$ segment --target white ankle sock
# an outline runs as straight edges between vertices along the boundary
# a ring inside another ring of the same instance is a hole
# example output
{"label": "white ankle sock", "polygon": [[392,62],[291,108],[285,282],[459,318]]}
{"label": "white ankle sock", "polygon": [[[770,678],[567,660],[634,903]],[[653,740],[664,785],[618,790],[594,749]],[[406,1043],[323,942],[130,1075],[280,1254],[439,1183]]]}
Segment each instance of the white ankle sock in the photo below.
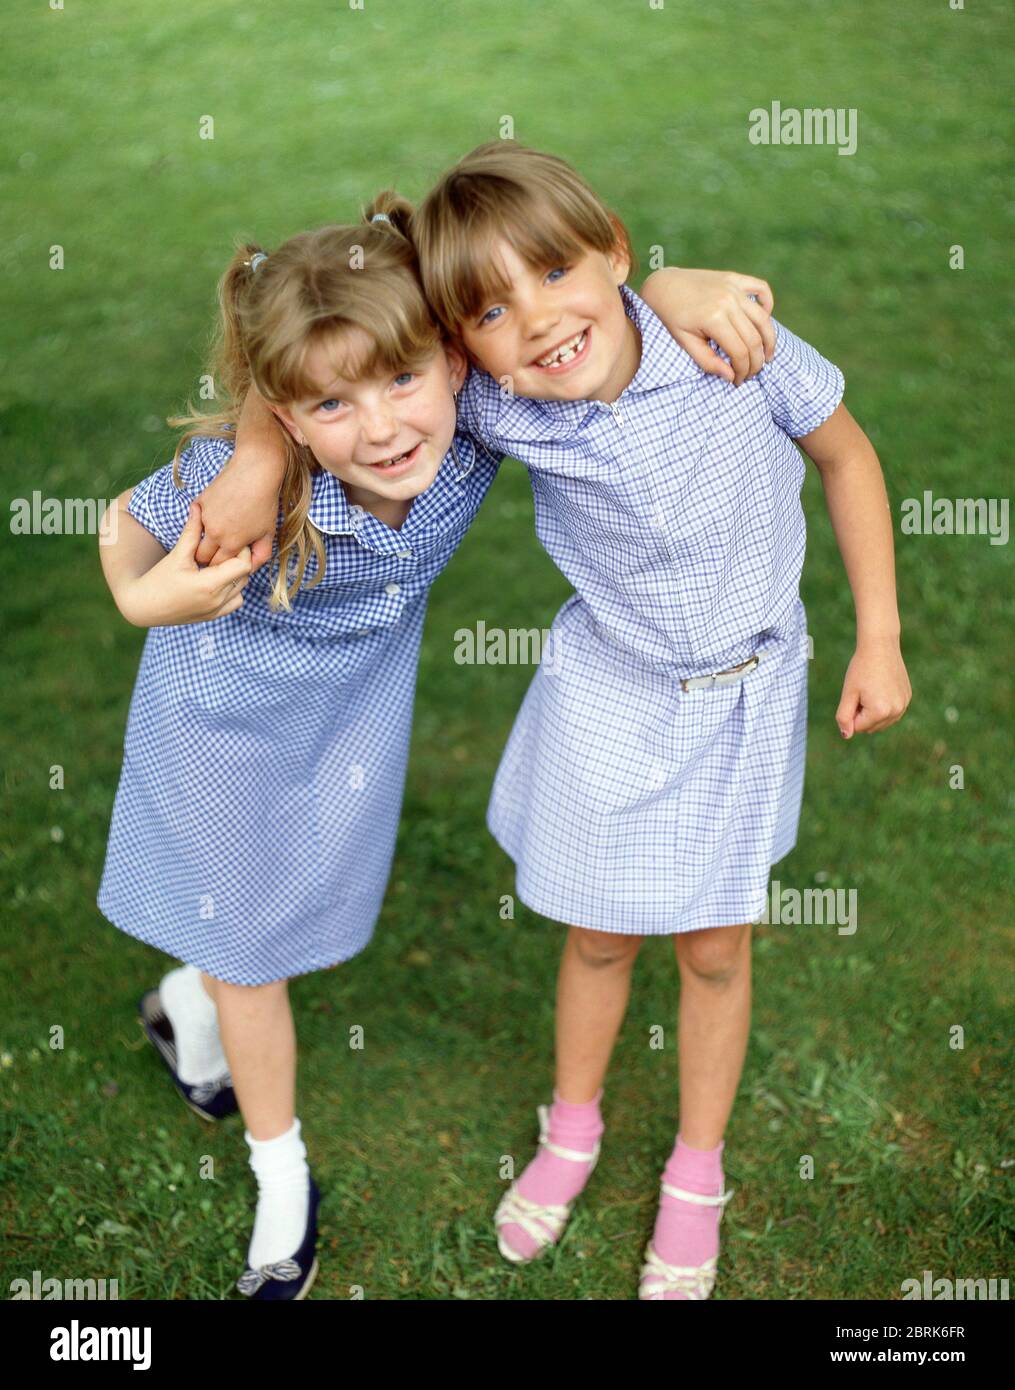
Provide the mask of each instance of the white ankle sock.
{"label": "white ankle sock", "polygon": [[302,1243],[308,1218],[310,1173],[306,1160],[306,1148],[300,1136],[301,1122],[296,1117],[290,1131],[269,1140],[257,1141],[245,1130],[245,1138],[251,1151],[250,1164],[257,1178],[259,1193],[254,1227],[246,1259],[251,1268],[292,1257]]}
{"label": "white ankle sock", "polygon": [[159,994],[162,1005],[173,1029],[177,1056],[177,1071],[181,1080],[190,1085],[218,1079],[229,1071],[219,1032],[216,1005],[205,990],[197,967],[184,965],[167,973],[159,983]]}

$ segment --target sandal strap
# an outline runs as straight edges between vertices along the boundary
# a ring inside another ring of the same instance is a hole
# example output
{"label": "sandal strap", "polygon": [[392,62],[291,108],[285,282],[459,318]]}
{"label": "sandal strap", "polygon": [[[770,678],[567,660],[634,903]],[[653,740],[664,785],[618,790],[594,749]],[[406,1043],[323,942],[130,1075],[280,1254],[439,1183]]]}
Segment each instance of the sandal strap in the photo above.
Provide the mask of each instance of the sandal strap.
{"label": "sandal strap", "polygon": [[[513,1182],[499,1203],[495,1215],[495,1224],[498,1228],[508,1224],[517,1225],[541,1248],[558,1240],[569,1217],[573,1202],[562,1204],[542,1204],[524,1196],[518,1191],[517,1182]],[[536,1107],[539,1124],[539,1145],[559,1157],[572,1161],[590,1163],[590,1173],[595,1168],[600,1152],[600,1142],[596,1142],[591,1152],[579,1151],[555,1143],[549,1139],[549,1106],[540,1105]]]}
{"label": "sandal strap", "polygon": [[549,1108],[543,1104],[537,1107],[540,1130],[539,1144],[555,1155],[565,1159],[584,1162],[591,1161],[594,1168],[600,1154],[600,1142],[596,1141],[592,1153],[571,1149],[552,1142],[549,1138]]}
{"label": "sandal strap", "polygon": [[[495,1215],[496,1228],[510,1224],[518,1225],[541,1249],[558,1240],[570,1215],[573,1202],[562,1204],[542,1204],[524,1196],[518,1191],[517,1182],[513,1182],[499,1203]],[[591,1152],[578,1151],[555,1143],[549,1139],[549,1106],[540,1105],[536,1107],[539,1124],[539,1145],[559,1157],[572,1161],[590,1163],[590,1172],[595,1168],[600,1152],[600,1142],[596,1142]]]}
{"label": "sandal strap", "polygon": [[708,1297],[715,1283],[717,1258],[713,1257],[696,1267],[682,1267],[668,1264],[657,1254],[650,1240],[645,1252],[645,1263],[642,1270],[639,1288],[640,1295],[653,1299],[660,1298],[666,1292],[685,1292],[691,1300],[703,1300]]}
{"label": "sandal strap", "polygon": [[718,1195],[705,1195],[692,1192],[672,1186],[664,1181],[661,1185],[662,1191],[671,1196],[679,1199],[703,1205],[720,1205],[724,1208],[735,1193],[735,1189],[729,1189]]}
{"label": "sandal strap", "polygon": [[513,1183],[499,1204],[495,1214],[495,1225],[517,1224],[540,1248],[555,1241],[559,1238],[570,1213],[570,1204],[540,1204],[523,1196],[517,1189],[517,1184]]}

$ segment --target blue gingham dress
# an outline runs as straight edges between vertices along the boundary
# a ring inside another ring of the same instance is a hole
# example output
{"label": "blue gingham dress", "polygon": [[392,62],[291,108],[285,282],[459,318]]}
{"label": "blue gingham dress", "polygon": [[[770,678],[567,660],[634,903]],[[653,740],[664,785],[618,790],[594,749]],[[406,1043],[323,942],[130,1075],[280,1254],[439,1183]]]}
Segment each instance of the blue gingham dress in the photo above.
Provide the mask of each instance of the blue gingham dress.
{"label": "blue gingham dress", "polygon": [[[736,388],[698,368],[636,293],[622,286],[625,309],[643,335],[639,371],[615,403],[511,398],[487,374],[471,372],[461,402],[459,425],[530,468],[538,537],[576,591],[560,610],[497,769],[487,815],[490,831],[516,864],[517,894],[527,906],[554,920],[608,932],[663,935],[753,921],[763,912],[771,866],[794,847],[802,795],[806,731],[807,650],[805,616],[797,588],[806,546],[800,496],[806,463],[791,439],[813,431],[838,405],[845,385],[840,370],[778,322],[775,357],[751,380]],[[760,664],[738,683],[684,691],[680,679],[720,673],[756,654]]]}
{"label": "blue gingham dress", "polygon": [[[97,906],[116,927],[218,978],[241,985],[258,985],[333,965],[359,953],[371,938],[389,874],[404,786],[419,649],[429,589],[461,541],[495,475],[498,462],[463,436],[455,437],[460,466],[449,452],[429,489],[415,498],[400,531],[387,527],[369,512],[349,504],[339,479],[324,470],[314,475],[309,518],[322,535],[326,558],[324,578],[312,589],[300,588],[290,613],[270,611],[268,565],[249,577],[241,608],[209,622],[149,629],[128,714],[122,771],[113,811]],[[201,437],[181,455],[182,491],[175,487],[170,463],[134,487],[128,511],[169,550],[178,541],[191,500],[210,483],[232,453],[233,441]],[[311,555],[304,581],[318,572]]]}

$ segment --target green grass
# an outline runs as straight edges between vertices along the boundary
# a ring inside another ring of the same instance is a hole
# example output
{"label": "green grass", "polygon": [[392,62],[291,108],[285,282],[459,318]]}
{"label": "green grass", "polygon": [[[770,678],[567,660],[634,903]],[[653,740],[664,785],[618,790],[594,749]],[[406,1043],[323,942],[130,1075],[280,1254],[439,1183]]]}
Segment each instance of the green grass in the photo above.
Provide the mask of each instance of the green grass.
{"label": "green grass", "polygon": [[[0,418],[6,496],[112,496],[169,457],[168,415],[193,391],[211,321],[215,281],[239,231],[270,245],[305,227],[345,218],[387,184],[417,197],[440,169],[513,116],[517,138],[568,156],[628,220],[643,269],[656,245],[671,263],[739,268],[771,279],[779,316],[845,370],[848,403],[879,449],[896,518],[905,496],[1005,496],[1011,471],[1004,409],[1015,393],[1005,313],[1012,204],[1004,195],[1011,131],[1003,62],[1012,24],[999,0],[956,11],[915,0],[884,6],[730,0],[721,6],[572,0],[302,6],[292,12],[250,0],[133,8],[98,0],[57,13],[36,5],[8,20],[13,72],[0,108],[5,146],[0,249],[6,307],[0,346]],[[804,490],[811,535],[803,591],[814,641],[806,803],[797,847],[775,873],[784,885],[857,887],[860,930],[769,926],[756,930],[754,1028],[725,1151],[734,1198],[725,1217],[718,1298],[895,1298],[905,1277],[1009,1275],[1012,1230],[1010,728],[1012,551],[980,537],[897,536],[899,588],[914,704],[895,730],[843,745],[832,719],[851,646],[851,600],[815,477]],[[300,1048],[298,1109],[322,1191],[322,1269],[314,1297],[540,1299],[631,1298],[677,1119],[676,971],[668,941],[648,941],[637,966],[631,1008],[607,1082],[604,1155],[560,1247],[545,1264],[519,1271],[500,1260],[490,1225],[502,1153],[526,1163],[552,1076],[553,985],[563,930],[524,911],[500,920],[514,872],[483,827],[490,780],[531,670],[453,663],[456,627],[547,627],[569,588],[537,544],[525,472],[509,463],[430,604],[399,853],[373,945],[346,967],[292,985]],[[238,1118],[212,1129],[185,1112],[134,1021],[134,999],[167,968],[165,958],[109,926],[94,906],[142,634],[120,620],[103,586],[93,537],[11,536],[0,554],[5,636],[4,880],[2,1277],[120,1277],[122,1298],[228,1297],[245,1252],[254,1191]],[[747,111],[771,103],[858,109],[859,151],[748,145]],[[669,1045],[652,1051],[647,1029],[661,1022]],[[951,245],[965,246],[966,269],[948,270]],[[196,138],[204,114],[215,116],[215,141]],[[365,1051],[347,1045],[354,1024],[366,1027]],[[53,244],[64,246],[65,270],[47,268]],[[64,768],[65,790],[49,790],[52,766]],[[966,789],[948,789],[957,762]]]}

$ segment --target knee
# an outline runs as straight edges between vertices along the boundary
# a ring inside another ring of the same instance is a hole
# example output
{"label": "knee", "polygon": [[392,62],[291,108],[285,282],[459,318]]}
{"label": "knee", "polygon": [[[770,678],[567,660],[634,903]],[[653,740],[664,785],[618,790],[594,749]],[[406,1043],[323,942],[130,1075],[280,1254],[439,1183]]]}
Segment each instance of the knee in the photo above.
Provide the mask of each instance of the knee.
{"label": "knee", "polygon": [[707,929],[677,935],[674,940],[676,953],[681,972],[689,972],[702,981],[719,986],[731,984],[740,976],[749,958],[750,923],[739,926]]}
{"label": "knee", "polygon": [[593,968],[622,967],[632,965],[642,942],[642,937],[602,932],[576,927],[571,929],[571,938],[575,949],[583,964]]}

